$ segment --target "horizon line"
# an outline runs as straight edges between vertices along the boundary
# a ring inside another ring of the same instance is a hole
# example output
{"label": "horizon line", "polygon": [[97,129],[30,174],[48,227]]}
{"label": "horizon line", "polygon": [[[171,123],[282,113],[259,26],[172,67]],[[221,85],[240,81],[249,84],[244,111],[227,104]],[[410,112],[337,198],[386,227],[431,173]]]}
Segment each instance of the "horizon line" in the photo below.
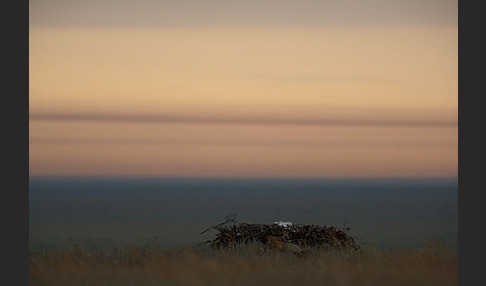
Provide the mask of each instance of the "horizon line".
{"label": "horizon line", "polygon": [[380,177],[358,176],[341,177],[333,176],[326,177],[326,176],[301,177],[297,176],[296,177],[284,176],[259,176],[261,177],[253,176],[175,176],[153,175],[29,175],[29,179],[74,179],[144,179],[189,180],[325,180],[344,181],[361,180],[365,181],[375,180],[388,181],[392,180],[409,181],[416,181],[437,180],[448,181],[452,180],[457,181],[459,176],[438,176],[416,177],[406,176],[408,177]]}

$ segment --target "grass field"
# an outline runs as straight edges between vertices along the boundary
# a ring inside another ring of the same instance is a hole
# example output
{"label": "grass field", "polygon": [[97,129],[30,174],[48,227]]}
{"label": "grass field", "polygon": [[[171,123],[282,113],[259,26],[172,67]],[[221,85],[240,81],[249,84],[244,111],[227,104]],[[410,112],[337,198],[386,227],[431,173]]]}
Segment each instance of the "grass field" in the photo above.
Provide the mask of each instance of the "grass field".
{"label": "grass field", "polygon": [[134,285],[147,286],[158,285],[179,286],[268,285],[385,285],[436,285],[445,286],[458,284],[457,255],[439,243],[430,243],[421,248],[408,249],[378,250],[370,247],[364,248],[360,255],[334,252],[315,251],[302,259],[291,254],[276,252],[261,254],[257,245],[241,248],[236,250],[218,251],[196,248],[173,250],[160,250],[144,248],[128,247],[120,250],[106,251],[84,251],[75,247],[69,250],[38,253],[30,253],[30,285],[73,285],[114,285],[119,286]]}

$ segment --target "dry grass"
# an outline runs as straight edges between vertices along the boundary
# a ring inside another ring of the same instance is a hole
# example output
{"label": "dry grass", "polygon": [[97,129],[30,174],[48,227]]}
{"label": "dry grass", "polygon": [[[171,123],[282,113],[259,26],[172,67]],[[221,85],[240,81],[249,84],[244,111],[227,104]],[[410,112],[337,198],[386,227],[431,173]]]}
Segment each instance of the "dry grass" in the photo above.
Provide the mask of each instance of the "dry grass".
{"label": "dry grass", "polygon": [[440,245],[435,244],[418,249],[379,251],[375,249],[364,249],[361,255],[347,255],[343,253],[321,252],[314,252],[304,259],[285,253],[260,254],[257,245],[229,251],[213,251],[197,249],[189,249],[174,251],[151,250],[138,248],[127,248],[114,253],[88,252],[75,249],[68,251],[30,255],[30,285],[73,285],[114,285],[118,286],[133,285],[141,286],[158,285],[178,286],[229,285],[233,286],[246,285],[371,285],[429,285],[457,285],[457,256]]}

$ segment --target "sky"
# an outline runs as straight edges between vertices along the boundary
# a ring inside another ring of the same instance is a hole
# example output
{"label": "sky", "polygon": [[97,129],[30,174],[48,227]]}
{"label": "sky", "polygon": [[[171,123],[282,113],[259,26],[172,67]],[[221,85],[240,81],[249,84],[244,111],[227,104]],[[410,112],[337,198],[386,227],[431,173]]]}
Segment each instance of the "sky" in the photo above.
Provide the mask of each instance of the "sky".
{"label": "sky", "polygon": [[124,1],[64,1],[30,0],[30,174],[36,176],[146,176],[215,177],[457,177],[457,1],[414,0],[272,1]]}

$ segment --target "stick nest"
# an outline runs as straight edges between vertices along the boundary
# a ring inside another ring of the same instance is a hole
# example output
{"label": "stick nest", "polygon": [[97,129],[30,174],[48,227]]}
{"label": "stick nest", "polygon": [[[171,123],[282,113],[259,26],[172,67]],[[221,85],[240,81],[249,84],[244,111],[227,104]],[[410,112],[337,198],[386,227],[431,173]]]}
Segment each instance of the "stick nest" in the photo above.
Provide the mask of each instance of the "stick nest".
{"label": "stick nest", "polygon": [[228,248],[235,248],[236,246],[258,242],[265,244],[269,236],[281,238],[283,241],[297,245],[303,248],[349,249],[358,251],[360,247],[353,237],[347,233],[350,229],[345,227],[310,225],[293,225],[284,227],[276,224],[257,224],[240,223],[229,225],[218,225],[210,228],[217,231],[216,238],[205,242],[215,249]]}

